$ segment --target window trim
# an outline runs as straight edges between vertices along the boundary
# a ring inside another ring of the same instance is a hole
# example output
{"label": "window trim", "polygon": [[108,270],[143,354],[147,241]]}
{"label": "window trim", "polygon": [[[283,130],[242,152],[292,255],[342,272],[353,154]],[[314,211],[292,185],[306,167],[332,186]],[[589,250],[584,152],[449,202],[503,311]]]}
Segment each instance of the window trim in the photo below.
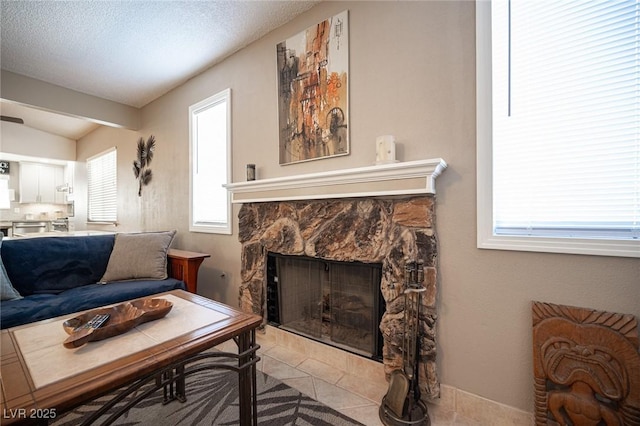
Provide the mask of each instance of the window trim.
{"label": "window trim", "polygon": [[477,247],[481,249],[490,249],[541,252],[628,257],[640,257],[640,241],[636,240],[591,239],[514,236],[495,235],[493,231],[492,145],[492,110],[491,105],[492,84],[491,49],[491,1],[477,1],[476,6],[476,125],[477,139],[476,144],[477,180]]}
{"label": "window trim", "polygon": [[[117,153],[117,147],[114,146],[101,152],[89,157],[86,159],[87,179],[87,216],[86,220],[87,224],[97,225],[102,224],[117,224],[118,210],[117,183],[118,172]],[[90,217],[91,212],[90,209],[90,203],[91,195],[90,197],[89,174],[89,162],[99,157],[102,157],[115,151],[116,159],[114,171],[114,176],[116,183],[116,194],[114,202],[115,204],[115,218],[112,220],[91,220]]]}
{"label": "window trim", "polygon": [[211,106],[222,101],[226,102],[227,135],[226,136],[226,163],[227,167],[226,180],[225,184],[230,183],[232,175],[231,126],[231,89],[228,88],[189,107],[189,232],[195,232],[231,235],[233,230],[232,223],[233,223],[232,212],[231,193],[227,190],[227,222],[202,222],[194,223],[193,212],[194,195],[193,191],[194,163],[194,158],[196,147],[196,142],[194,138],[194,114]]}

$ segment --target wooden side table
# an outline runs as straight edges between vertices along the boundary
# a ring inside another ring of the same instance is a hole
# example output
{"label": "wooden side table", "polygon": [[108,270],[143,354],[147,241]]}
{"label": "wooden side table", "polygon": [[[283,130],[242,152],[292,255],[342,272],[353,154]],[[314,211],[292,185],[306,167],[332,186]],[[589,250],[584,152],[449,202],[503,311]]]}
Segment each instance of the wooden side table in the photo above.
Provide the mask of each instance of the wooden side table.
{"label": "wooden side table", "polygon": [[175,249],[169,249],[168,254],[168,273],[170,277],[183,281],[186,284],[188,292],[196,294],[197,292],[197,281],[199,268],[204,259],[210,257],[209,254],[193,252]]}

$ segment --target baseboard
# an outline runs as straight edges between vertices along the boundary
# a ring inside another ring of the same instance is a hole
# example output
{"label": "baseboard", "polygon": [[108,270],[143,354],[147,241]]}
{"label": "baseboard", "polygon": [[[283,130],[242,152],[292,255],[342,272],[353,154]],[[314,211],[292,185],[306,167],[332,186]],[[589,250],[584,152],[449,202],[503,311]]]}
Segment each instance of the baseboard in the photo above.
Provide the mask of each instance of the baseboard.
{"label": "baseboard", "polygon": [[441,423],[449,423],[461,418],[482,424],[489,424],[493,426],[530,426],[534,424],[534,416],[532,412],[528,412],[464,391],[452,386],[441,384],[440,391],[440,398],[437,400],[429,401],[427,404],[432,422]]}

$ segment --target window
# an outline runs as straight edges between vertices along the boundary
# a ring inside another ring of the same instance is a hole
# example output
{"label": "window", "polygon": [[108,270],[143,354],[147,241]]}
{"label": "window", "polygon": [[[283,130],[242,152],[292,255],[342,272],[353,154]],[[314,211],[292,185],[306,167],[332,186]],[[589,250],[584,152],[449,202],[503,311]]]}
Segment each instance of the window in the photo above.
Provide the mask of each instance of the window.
{"label": "window", "polygon": [[640,52],[640,0],[544,2],[521,0],[476,2],[478,211],[478,247],[502,249],[640,257]]}
{"label": "window", "polygon": [[191,160],[190,201],[190,231],[231,234],[231,201],[230,194],[222,185],[229,183],[231,174],[230,123],[230,113],[231,109],[230,88],[190,107],[190,156]]}
{"label": "window", "polygon": [[117,219],[117,152],[115,147],[88,159],[87,160],[88,200],[88,216],[87,218],[89,222],[104,222],[115,223]]}

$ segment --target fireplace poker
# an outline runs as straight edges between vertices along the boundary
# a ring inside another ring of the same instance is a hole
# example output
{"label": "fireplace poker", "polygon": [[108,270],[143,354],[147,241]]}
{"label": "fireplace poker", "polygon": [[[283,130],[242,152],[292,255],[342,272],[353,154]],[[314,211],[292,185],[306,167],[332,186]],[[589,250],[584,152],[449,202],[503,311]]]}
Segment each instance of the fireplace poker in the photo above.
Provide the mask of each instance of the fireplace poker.
{"label": "fireplace poker", "polygon": [[420,345],[419,326],[421,295],[426,289],[421,286],[419,287],[414,285],[405,290],[405,323],[407,327],[405,334],[405,349],[406,353],[405,362],[406,362],[405,369],[411,384],[411,397],[409,397],[408,412],[412,412],[415,404],[420,400],[419,379],[419,349]]}

